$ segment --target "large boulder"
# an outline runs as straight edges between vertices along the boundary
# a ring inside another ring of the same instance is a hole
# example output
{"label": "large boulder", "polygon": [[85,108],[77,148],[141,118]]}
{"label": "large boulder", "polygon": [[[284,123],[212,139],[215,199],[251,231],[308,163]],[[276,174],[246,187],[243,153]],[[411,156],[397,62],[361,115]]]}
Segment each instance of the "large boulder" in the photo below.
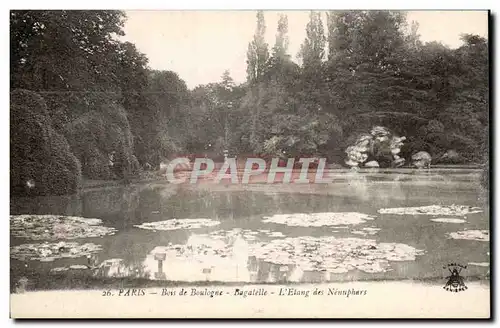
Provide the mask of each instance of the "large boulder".
{"label": "large boulder", "polygon": [[420,151],[411,156],[412,163],[412,167],[413,165],[419,169],[424,168],[430,168],[430,165],[432,161],[432,159],[431,155],[427,152],[423,151]]}
{"label": "large boulder", "polygon": [[364,166],[368,168],[378,168],[380,167],[378,162],[376,161],[370,161],[366,163],[365,164]]}
{"label": "large boulder", "polygon": [[370,134],[364,133],[359,135],[355,140],[351,146],[347,147],[346,151],[347,157],[344,162],[351,167],[366,166],[365,162],[376,162],[381,167],[398,167],[404,165],[404,159],[399,156],[403,142],[407,139],[404,137],[399,137],[390,132],[386,127],[376,126],[371,129]]}

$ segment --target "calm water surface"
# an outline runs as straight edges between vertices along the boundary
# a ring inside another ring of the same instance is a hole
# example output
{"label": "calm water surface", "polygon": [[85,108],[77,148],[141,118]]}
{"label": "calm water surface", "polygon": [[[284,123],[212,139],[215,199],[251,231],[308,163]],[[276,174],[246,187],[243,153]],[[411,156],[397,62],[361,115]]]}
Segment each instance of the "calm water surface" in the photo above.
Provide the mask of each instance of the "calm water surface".
{"label": "calm water surface", "polygon": [[[367,273],[354,269],[347,273],[326,275],[322,272],[304,272],[298,281],[309,282],[362,279],[414,279],[444,277],[443,265],[453,262],[466,264],[472,262],[489,262],[489,242],[479,241],[446,239],[446,233],[466,229],[489,230],[489,211],[487,197],[479,182],[479,171],[469,170],[434,170],[429,172],[402,171],[354,174],[341,172],[333,174],[335,183],[320,185],[249,185],[245,186],[203,185],[182,185],[176,186],[162,183],[89,190],[73,196],[11,199],[11,214],[58,214],[102,219],[104,225],[118,229],[115,235],[98,238],[87,238],[73,241],[99,243],[103,249],[97,256],[99,262],[109,259],[122,259],[126,270],[130,270],[132,276],[154,279],[168,279],[170,270],[176,270],[167,263],[159,263],[151,252],[158,246],[173,244],[185,244],[192,234],[204,234],[217,230],[229,230],[236,228],[255,230],[266,229],[282,233],[288,237],[311,236],[330,236],[374,239],[378,242],[402,243],[425,251],[424,255],[417,257],[415,261],[391,262],[392,271],[381,273]],[[343,229],[332,227],[297,227],[261,222],[263,216],[285,213],[312,213],[317,212],[358,212],[376,216],[375,220]],[[485,212],[467,215],[467,222],[461,224],[431,222],[432,216],[394,215],[381,215],[376,212],[381,208],[454,204],[481,207]],[[208,218],[222,221],[219,226],[208,228],[166,231],[143,230],[133,226],[143,223],[167,220],[173,218]],[[293,265],[285,269],[280,265],[250,258],[247,269],[253,272],[251,282],[281,282],[293,273]],[[17,274],[22,275],[27,270],[49,272],[51,268],[77,264],[87,264],[87,258],[78,258],[43,262],[35,261],[23,262],[12,259],[11,266]],[[238,280],[238,272],[234,273],[234,277],[218,276],[215,270],[203,273],[207,280]],[[382,229],[376,234],[368,236],[353,235],[351,230],[359,230],[364,227],[374,227]],[[489,271],[489,267],[469,266],[467,276],[482,276]],[[11,245],[33,242],[11,237]],[[200,276],[201,272],[190,272],[187,266],[186,277]],[[264,242],[272,237],[262,236]],[[193,266],[191,270],[200,270]]]}

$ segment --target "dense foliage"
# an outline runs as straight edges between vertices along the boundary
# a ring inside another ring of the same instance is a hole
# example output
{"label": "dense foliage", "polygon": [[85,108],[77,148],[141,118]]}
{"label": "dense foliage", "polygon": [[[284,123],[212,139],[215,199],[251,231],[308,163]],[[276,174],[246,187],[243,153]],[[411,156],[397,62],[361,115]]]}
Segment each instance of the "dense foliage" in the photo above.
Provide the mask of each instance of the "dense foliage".
{"label": "dense foliage", "polygon": [[80,163],[71,151],[66,138],[53,129],[45,101],[38,94],[28,91],[19,89],[11,92],[11,160],[10,181],[11,189],[14,193],[34,195],[52,194],[57,195],[75,192],[81,180]]}
{"label": "dense foliage", "polygon": [[258,12],[255,36],[249,44],[247,55],[247,82],[227,93],[227,74],[221,83],[198,87],[194,92],[198,99],[204,90],[209,89],[204,95],[211,104],[196,102],[194,112],[204,112],[204,124],[207,128],[223,112],[223,119],[238,121],[228,125],[229,130],[193,129],[198,133],[191,138],[210,141],[200,145],[200,151],[210,143],[215,153],[220,153],[220,147],[213,147],[221,137],[226,149],[239,153],[273,156],[319,155],[328,157],[330,161],[344,163],[346,156],[345,150],[358,137],[375,126],[385,126],[407,139],[400,154],[409,161],[412,154],[422,151],[430,152],[435,163],[484,163],[488,145],[488,40],[476,35],[462,35],[463,45],[455,50],[435,42],[423,44],[419,39],[418,24],[407,22],[405,13],[385,11],[336,11],[323,14],[312,11],[306,29],[306,37],[299,52],[300,65],[294,62],[288,52],[288,21],[286,15],[280,15],[274,46],[269,50],[263,36],[266,27],[263,14]]}
{"label": "dense foliage", "polygon": [[[146,57],[132,43],[119,41],[126,17],[121,11],[11,11],[11,186],[16,193],[70,193],[77,189],[81,176],[88,179],[129,179],[145,169],[155,169],[163,159],[186,154],[206,154],[219,159],[226,148],[231,155],[272,157],[325,156],[332,162],[345,163],[347,148],[359,135],[375,126],[384,126],[407,138],[399,156],[407,159],[419,151],[429,152],[436,163],[483,163],[487,161],[488,137],[488,41],[476,35],[462,35],[463,45],[455,50],[435,42],[423,44],[418,38],[418,24],[407,22],[405,12],[359,11],[311,12],[304,40],[298,55],[299,65],[288,52],[288,17],[280,14],[274,46],[270,47],[265,41],[266,24],[263,11],[257,13],[255,34],[247,49],[247,82],[237,86],[227,70],[219,81],[188,90],[184,81],[174,72],[150,70]],[[36,187],[26,189],[27,180],[33,180]]]}

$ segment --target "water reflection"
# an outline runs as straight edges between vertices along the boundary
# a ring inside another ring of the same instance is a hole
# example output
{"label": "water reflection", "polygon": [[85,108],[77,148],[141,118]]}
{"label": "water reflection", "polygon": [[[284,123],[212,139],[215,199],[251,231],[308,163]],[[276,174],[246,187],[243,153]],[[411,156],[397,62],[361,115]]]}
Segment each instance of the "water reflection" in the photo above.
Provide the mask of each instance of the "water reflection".
{"label": "water reflection", "polygon": [[[278,243],[272,244],[275,240],[263,244],[245,240],[240,232],[226,231],[223,235],[218,234],[202,235],[192,234],[183,245],[170,243],[166,246],[157,246],[147,254],[140,266],[127,267],[121,259],[105,260],[94,274],[106,277],[120,277],[127,276],[147,278],[155,280],[187,281],[260,282],[274,283],[279,282],[319,282],[336,280],[336,275],[322,267],[328,262],[337,263],[336,268],[344,267],[346,270],[333,269],[345,273],[358,268],[368,273],[382,273],[387,271],[385,267],[389,267],[387,260],[380,258],[388,251],[393,261],[414,261],[413,248],[403,245],[377,244],[372,240],[354,238],[331,239],[327,238],[283,239]],[[277,260],[258,258],[267,254]],[[310,267],[314,262],[318,268]],[[329,240],[335,244],[329,246]],[[254,255],[260,251],[260,256]]]}
{"label": "water reflection", "polygon": [[[460,258],[465,262],[483,262],[489,260],[482,257],[489,249],[487,243],[443,238],[451,231],[449,225],[415,217],[379,217],[376,212],[381,208],[430,205],[435,204],[460,204],[486,207],[485,213],[470,216],[461,227],[478,230],[489,229],[487,205],[478,203],[480,188],[474,172],[446,174],[441,172],[430,174],[401,172],[389,174],[379,171],[374,173],[339,173],[338,182],[322,185],[264,185],[232,186],[197,185],[177,186],[165,184],[147,185],[89,190],[73,196],[42,197],[26,199],[11,199],[11,214],[59,214],[103,219],[103,225],[118,229],[117,235],[85,240],[102,245],[100,260],[93,268],[93,274],[102,277],[139,277],[158,280],[258,282],[310,282],[397,277],[417,277],[440,276],[442,263]],[[378,216],[376,220],[354,228],[360,231],[373,225],[381,229],[375,236],[365,236],[381,242],[398,242],[408,244],[419,249],[433,250],[417,261],[391,264],[393,271],[384,273],[367,273],[354,270],[341,274],[306,270],[296,265],[282,265],[257,259],[250,250],[253,242],[246,237],[239,240],[235,237],[225,243],[222,254],[215,254],[208,248],[202,250],[201,255],[189,255],[189,244],[193,250],[201,241],[192,235],[208,235],[216,229],[227,231],[236,228],[281,233],[289,237],[306,236],[360,237],[352,234],[351,230],[332,227],[294,227],[262,222],[262,217],[290,213],[351,212],[353,211]],[[134,227],[143,223],[174,219],[204,218],[222,221],[220,227],[169,231],[148,231]],[[43,270],[50,266],[81,264],[85,259],[72,259],[65,262],[46,263],[28,262],[30,269]],[[21,273],[26,263],[13,261],[13,267]],[[179,257],[173,245],[188,249],[187,253]],[[28,242],[11,237],[11,244],[15,245]],[[480,266],[469,270],[482,270]]]}
{"label": "water reflection", "polygon": [[216,240],[200,235],[192,234],[184,245],[172,244],[165,246],[157,246],[146,255],[141,264],[128,263],[123,259],[108,259],[97,265],[93,271],[94,276],[120,278],[125,277],[146,278],[154,280],[188,281],[192,282],[199,281],[250,282],[301,282],[305,272],[295,265],[281,265],[258,260],[256,256],[250,255],[249,243],[240,236],[234,237],[231,245],[221,240]]}

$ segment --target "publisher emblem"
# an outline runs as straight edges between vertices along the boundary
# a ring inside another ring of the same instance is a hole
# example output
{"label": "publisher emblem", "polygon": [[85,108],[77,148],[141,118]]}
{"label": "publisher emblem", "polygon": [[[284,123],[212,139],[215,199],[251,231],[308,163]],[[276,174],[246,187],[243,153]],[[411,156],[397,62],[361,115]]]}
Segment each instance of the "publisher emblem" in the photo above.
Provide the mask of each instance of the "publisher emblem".
{"label": "publisher emblem", "polygon": [[443,267],[444,269],[448,269],[451,275],[446,277],[447,281],[444,287],[442,288],[448,291],[453,292],[466,291],[467,287],[464,282],[464,278],[460,275],[463,269],[465,269],[468,267],[456,263],[452,263]]}

